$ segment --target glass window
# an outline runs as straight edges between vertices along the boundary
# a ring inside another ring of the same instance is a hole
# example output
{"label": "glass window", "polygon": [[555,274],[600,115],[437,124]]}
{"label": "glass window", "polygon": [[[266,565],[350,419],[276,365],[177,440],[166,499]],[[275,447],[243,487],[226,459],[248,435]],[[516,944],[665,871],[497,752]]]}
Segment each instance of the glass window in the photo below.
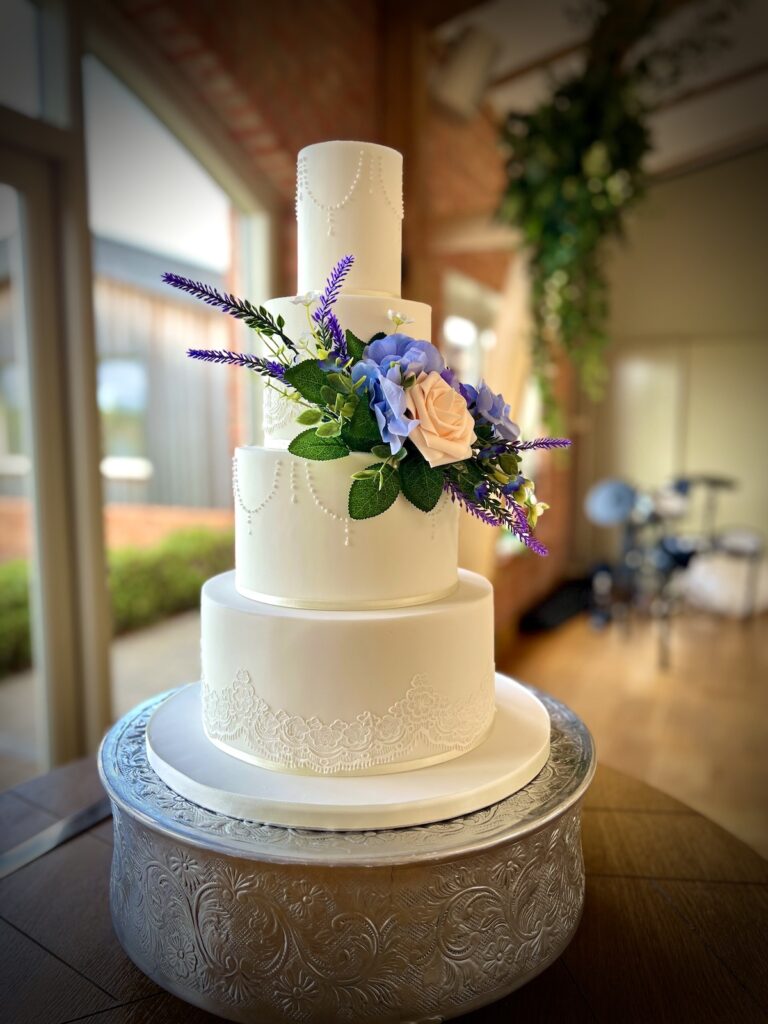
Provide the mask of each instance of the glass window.
{"label": "glass window", "polygon": [[42,117],[42,69],[39,46],[39,13],[35,5],[29,0],[3,0],[0,4],[0,103],[28,116]]}
{"label": "glass window", "polygon": [[112,650],[114,711],[119,714],[154,692],[199,678],[199,589],[205,577],[233,566],[230,453],[235,444],[239,390],[246,381],[236,372],[193,362],[186,357],[187,348],[237,348],[246,328],[161,283],[163,271],[172,271],[232,292],[233,271],[232,230],[235,214],[229,199],[198,162],[140,100],[95,57],[84,58],[84,98],[90,217],[94,259],[94,302],[98,356],[98,402],[101,418],[102,470],[115,637]]}
{"label": "glass window", "polygon": [[30,580],[34,575],[30,459],[27,424],[28,403],[25,372],[26,350],[26,329],[20,269],[22,262],[18,196],[14,189],[0,183],[0,791],[36,774],[40,770],[35,715],[37,681],[34,667],[31,622]]}

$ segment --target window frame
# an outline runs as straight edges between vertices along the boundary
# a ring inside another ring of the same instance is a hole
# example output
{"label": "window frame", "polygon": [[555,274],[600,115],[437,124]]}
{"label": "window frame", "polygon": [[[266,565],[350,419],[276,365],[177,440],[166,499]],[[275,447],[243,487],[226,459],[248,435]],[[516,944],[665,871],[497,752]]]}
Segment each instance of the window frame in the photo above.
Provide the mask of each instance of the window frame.
{"label": "window frame", "polygon": [[[93,307],[93,274],[88,217],[81,67],[85,53],[96,55],[159,117],[228,194],[238,213],[239,264],[245,268],[240,287],[251,295],[272,295],[277,275],[276,230],[280,198],[258,175],[215,117],[190,95],[184,83],[112,6],[101,1],[38,0],[43,30],[41,37],[47,72],[46,95],[55,106],[49,121],[33,118],[0,104],[0,178],[20,192],[27,212],[28,356],[30,364],[29,413],[32,448],[33,511],[39,586],[33,588],[34,642],[41,700],[38,710],[39,759],[46,768],[94,751],[112,719],[110,676],[111,632],[102,501],[100,422],[97,401],[97,361]],[[260,441],[259,392],[254,386],[246,401],[247,432]]]}

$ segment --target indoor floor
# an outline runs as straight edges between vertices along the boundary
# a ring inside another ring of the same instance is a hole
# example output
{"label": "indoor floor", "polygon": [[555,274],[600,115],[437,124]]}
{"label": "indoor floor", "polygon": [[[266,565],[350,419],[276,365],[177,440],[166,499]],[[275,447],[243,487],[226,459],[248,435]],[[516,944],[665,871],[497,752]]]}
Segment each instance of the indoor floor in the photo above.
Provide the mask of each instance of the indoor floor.
{"label": "indoor floor", "polygon": [[667,670],[660,670],[658,624],[645,620],[633,621],[627,632],[616,626],[596,631],[586,616],[576,617],[552,632],[518,638],[503,668],[515,677],[535,685],[564,701],[584,719],[595,737],[600,761],[661,789],[704,814],[768,856],[768,765],[764,754],[768,744],[768,615],[746,622],[726,620],[704,614],[686,613],[674,619],[671,631],[671,664]]}

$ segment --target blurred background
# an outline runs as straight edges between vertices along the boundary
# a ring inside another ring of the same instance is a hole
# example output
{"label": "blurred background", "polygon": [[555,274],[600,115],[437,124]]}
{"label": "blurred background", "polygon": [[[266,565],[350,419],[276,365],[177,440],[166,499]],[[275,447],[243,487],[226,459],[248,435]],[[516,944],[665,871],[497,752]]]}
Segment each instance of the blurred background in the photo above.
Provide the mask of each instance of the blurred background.
{"label": "blurred background", "polygon": [[167,269],[258,300],[295,291],[294,159],[301,146],[337,137],[394,145],[405,156],[404,295],[433,304],[435,340],[466,382],[485,377],[508,398],[527,438],[562,431],[575,440],[571,453],[530,453],[539,498],[552,506],[539,527],[550,557],[528,556],[505,534],[463,519],[461,564],[487,574],[496,587],[497,660],[500,667],[568,702],[591,726],[603,762],[672,793],[768,854],[768,568],[764,555],[768,499],[768,8],[762,1],[640,0],[604,4],[545,0],[295,0],[268,6],[230,0],[0,0],[0,790],[94,749],[108,723],[147,696],[199,677],[199,585],[233,564],[230,459],[234,445],[259,441],[260,392],[247,373],[190,363],[186,347],[251,349],[248,329],[160,284]]}

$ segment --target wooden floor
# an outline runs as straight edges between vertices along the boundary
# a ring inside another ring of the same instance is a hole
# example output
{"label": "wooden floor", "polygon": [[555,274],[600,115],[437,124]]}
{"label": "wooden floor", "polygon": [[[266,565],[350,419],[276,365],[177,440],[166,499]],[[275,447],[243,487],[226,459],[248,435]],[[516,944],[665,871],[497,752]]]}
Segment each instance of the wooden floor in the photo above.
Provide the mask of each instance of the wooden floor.
{"label": "wooden floor", "polygon": [[517,640],[503,666],[505,671],[558,697],[583,717],[596,739],[599,761],[655,786],[697,809],[768,857],[768,615],[746,623],[687,612],[673,621],[671,640],[671,667],[664,671],[658,668],[658,626],[645,620],[633,622],[627,634],[616,625],[597,632],[584,615],[551,632]]}

